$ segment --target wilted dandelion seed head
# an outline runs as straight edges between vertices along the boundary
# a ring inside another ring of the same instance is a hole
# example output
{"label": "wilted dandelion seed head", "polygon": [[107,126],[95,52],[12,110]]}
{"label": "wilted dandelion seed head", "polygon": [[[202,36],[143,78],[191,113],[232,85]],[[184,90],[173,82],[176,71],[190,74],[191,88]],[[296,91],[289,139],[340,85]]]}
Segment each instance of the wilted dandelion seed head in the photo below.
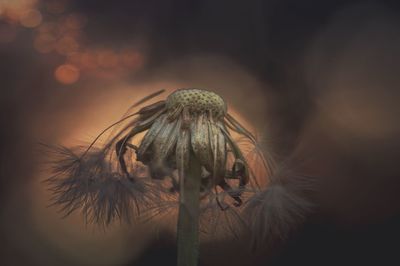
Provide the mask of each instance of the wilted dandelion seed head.
{"label": "wilted dandelion seed head", "polygon": [[[89,221],[106,224],[116,219],[124,219],[138,216],[149,210],[158,213],[162,211],[156,206],[163,206],[168,195],[182,193],[180,184],[185,181],[185,176],[191,156],[195,156],[202,166],[202,192],[207,193],[226,193],[238,207],[242,202],[242,194],[248,184],[252,184],[252,175],[247,161],[239,145],[232,136],[233,132],[242,136],[257,149],[255,137],[227,112],[227,106],[222,97],[211,91],[191,88],[176,90],[165,99],[143,107],[133,114],[128,114],[101,133],[87,149],[70,150],[64,147],[51,148],[58,158],[53,164],[54,176],[48,180],[54,193],[54,202],[62,207],[67,214],[80,208]],[[94,144],[104,132],[119,124],[119,129],[114,131],[107,141],[99,145]],[[133,108],[153,98],[162,92],[157,92],[138,102]],[[148,176],[138,176],[138,168],[147,168]],[[143,138],[135,141],[135,137],[142,132],[146,132]],[[154,180],[170,181],[168,189],[165,182],[159,182]],[[219,208],[223,205],[218,201]],[[261,152],[257,153],[262,157]]]}

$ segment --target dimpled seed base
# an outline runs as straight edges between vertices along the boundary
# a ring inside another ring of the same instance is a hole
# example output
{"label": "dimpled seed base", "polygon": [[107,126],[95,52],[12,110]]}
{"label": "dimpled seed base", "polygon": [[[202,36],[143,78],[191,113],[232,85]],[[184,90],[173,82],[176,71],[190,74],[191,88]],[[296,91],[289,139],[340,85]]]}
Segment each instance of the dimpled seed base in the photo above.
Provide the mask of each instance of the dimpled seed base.
{"label": "dimpled seed base", "polygon": [[201,89],[181,89],[174,92],[168,96],[166,103],[167,108],[170,110],[174,110],[180,106],[184,107],[188,107],[190,113],[200,113],[211,112],[214,117],[223,117],[226,113],[226,106],[225,102],[222,97],[217,94],[213,92]]}

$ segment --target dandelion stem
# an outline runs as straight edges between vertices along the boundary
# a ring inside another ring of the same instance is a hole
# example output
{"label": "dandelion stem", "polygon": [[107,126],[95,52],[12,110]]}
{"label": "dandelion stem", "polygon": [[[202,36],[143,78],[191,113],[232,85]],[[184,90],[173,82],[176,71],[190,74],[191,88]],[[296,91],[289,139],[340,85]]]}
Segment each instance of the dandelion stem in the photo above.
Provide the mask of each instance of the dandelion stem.
{"label": "dandelion stem", "polygon": [[[201,166],[195,155],[191,153],[190,157],[188,170],[184,173],[184,183],[181,187],[180,197],[184,197],[184,200],[180,200],[177,232],[178,260],[178,266],[198,266],[199,246],[199,204],[200,194],[201,172]],[[183,189],[185,193],[181,193]]]}

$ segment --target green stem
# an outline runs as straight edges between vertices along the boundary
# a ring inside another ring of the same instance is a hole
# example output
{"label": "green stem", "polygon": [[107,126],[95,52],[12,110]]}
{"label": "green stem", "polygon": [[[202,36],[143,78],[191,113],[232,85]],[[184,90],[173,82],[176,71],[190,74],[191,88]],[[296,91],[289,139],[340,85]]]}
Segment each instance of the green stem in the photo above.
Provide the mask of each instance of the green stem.
{"label": "green stem", "polygon": [[195,156],[191,153],[188,170],[184,174],[183,186],[181,186],[177,233],[178,258],[177,261],[179,266],[198,266],[199,248],[199,209],[201,174],[201,165]]}

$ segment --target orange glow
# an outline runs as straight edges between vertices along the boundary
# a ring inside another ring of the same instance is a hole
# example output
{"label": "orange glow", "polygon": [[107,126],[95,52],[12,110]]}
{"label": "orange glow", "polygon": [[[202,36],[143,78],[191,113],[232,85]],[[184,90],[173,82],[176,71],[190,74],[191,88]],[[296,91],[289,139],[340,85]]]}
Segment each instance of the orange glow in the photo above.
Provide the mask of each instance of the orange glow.
{"label": "orange glow", "polygon": [[18,10],[10,9],[6,9],[5,12],[6,21],[10,23],[12,23],[14,24],[18,22],[20,15],[20,11]]}
{"label": "orange glow", "polygon": [[60,66],[56,69],[56,70],[54,74],[57,81],[63,84],[72,84],[78,81],[80,76],[80,72],[78,68],[75,66],[71,64],[65,64]]}
{"label": "orange glow", "polygon": [[[42,2],[38,0],[0,0],[0,18],[4,18],[6,25],[0,25],[0,43],[6,43],[11,42],[15,39],[19,25],[29,28],[34,28],[33,46],[36,51],[40,53],[47,54],[54,52],[62,56],[66,59],[64,65],[58,67],[54,74],[56,78],[60,83],[67,84],[71,84],[77,81],[81,75],[87,75],[102,79],[113,79],[120,78],[133,73],[142,67],[144,63],[144,56],[132,46],[125,46],[126,48],[121,51],[116,47],[105,47],[101,49],[85,46],[85,33],[83,29],[87,23],[87,17],[82,14],[68,12],[67,7],[69,0],[47,0]],[[43,11],[43,15],[37,8],[39,2]]]}
{"label": "orange glow", "polygon": [[30,10],[28,10],[22,13],[19,19],[21,25],[29,28],[33,28],[38,26],[41,24],[42,20],[42,15],[38,10],[34,9]]}
{"label": "orange glow", "polygon": [[0,16],[4,17],[5,18],[7,22],[15,23],[19,21],[21,17],[23,17],[26,12],[34,8],[37,2],[37,0],[11,0],[7,1],[0,1]]}

